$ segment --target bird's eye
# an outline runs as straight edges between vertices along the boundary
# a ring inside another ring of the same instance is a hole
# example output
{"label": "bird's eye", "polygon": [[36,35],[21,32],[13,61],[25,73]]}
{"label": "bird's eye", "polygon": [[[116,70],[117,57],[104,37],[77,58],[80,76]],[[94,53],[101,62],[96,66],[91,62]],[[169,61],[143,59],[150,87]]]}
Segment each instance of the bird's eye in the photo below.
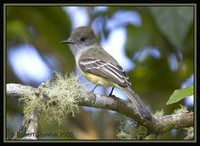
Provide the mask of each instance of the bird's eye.
{"label": "bird's eye", "polygon": [[80,38],[80,41],[84,42],[86,39],[87,38],[84,37]]}

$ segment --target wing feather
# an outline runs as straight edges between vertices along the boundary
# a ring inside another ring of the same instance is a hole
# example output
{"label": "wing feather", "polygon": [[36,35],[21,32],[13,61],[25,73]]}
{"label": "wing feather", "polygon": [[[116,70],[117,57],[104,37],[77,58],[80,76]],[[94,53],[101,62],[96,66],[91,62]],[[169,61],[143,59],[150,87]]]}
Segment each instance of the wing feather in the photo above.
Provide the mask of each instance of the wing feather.
{"label": "wing feather", "polygon": [[82,70],[98,76],[106,78],[112,81],[113,82],[118,84],[124,87],[129,86],[131,86],[131,84],[128,77],[121,66],[105,61],[99,59],[91,58],[84,58],[79,60],[79,65]]}

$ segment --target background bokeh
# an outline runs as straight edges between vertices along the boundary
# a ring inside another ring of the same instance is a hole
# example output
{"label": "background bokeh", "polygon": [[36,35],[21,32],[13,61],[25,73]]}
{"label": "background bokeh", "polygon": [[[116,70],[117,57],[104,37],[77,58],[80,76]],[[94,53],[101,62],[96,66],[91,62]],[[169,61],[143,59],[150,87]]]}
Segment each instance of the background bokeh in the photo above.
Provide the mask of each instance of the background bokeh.
{"label": "background bokeh", "polygon": [[[185,88],[194,83],[194,7],[190,6],[136,6],[92,6],[88,7],[84,6],[20,6],[8,5],[5,10],[6,30],[6,50],[7,54],[6,71],[6,83],[19,83],[29,85],[36,87],[44,81],[50,79],[54,70],[63,74],[73,72],[79,73],[75,66],[75,62],[72,54],[68,46],[61,44],[61,41],[67,38],[72,30],[79,26],[90,26],[94,29],[95,33],[103,48],[113,56],[123,66],[131,80],[133,87],[145,103],[154,113],[159,110],[163,109],[165,114],[170,114],[181,105],[187,105],[190,111],[192,110],[194,97],[191,96],[177,103],[170,105],[165,104],[175,89]],[[80,113],[74,118],[67,119],[61,126],[54,122],[49,122],[41,119],[39,123],[39,132],[72,132],[73,136],[66,137],[48,136],[41,136],[40,139],[75,139],[89,139],[93,138],[102,139],[116,139],[117,130],[120,124],[120,115],[114,112],[105,110],[86,107],[80,107]],[[23,119],[23,104],[12,97],[6,97],[7,102],[6,109],[6,118],[7,138],[11,138],[13,132],[18,129]],[[181,139],[185,136],[183,130],[174,129],[159,136],[159,139]],[[108,94],[111,88],[105,88],[99,87],[94,91],[99,93]],[[126,100],[129,100],[120,90],[115,89],[114,94]],[[89,82],[88,87],[90,89],[95,86]],[[83,77],[80,77],[80,81],[87,82]]]}

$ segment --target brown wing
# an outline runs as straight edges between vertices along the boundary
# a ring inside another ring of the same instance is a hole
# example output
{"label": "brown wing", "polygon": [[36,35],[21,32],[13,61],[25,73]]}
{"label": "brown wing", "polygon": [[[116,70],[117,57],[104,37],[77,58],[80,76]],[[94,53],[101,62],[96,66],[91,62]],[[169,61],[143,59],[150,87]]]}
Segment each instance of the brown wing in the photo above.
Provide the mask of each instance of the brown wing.
{"label": "brown wing", "polygon": [[98,76],[111,80],[111,81],[120,85],[124,87],[129,86],[131,86],[131,83],[129,82],[129,78],[126,74],[121,66],[117,65],[114,64],[109,62],[98,59],[92,58],[84,58],[79,60],[79,65],[82,70]]}

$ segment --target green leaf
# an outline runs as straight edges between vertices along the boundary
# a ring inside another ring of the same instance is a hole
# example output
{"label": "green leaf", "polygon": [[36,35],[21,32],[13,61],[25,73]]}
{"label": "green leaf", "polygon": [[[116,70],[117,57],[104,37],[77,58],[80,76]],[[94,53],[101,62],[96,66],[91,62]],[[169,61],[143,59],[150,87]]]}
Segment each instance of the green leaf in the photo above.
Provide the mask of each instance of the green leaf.
{"label": "green leaf", "polygon": [[186,88],[175,90],[173,93],[170,97],[168,101],[167,100],[167,105],[178,102],[179,101],[182,99],[187,97],[193,95],[193,85],[190,86]]}
{"label": "green leaf", "polygon": [[185,44],[185,40],[190,29],[192,25],[191,26],[193,19],[193,7],[150,7],[151,12],[156,22],[158,27],[160,30],[169,40],[175,47],[182,50]]}

